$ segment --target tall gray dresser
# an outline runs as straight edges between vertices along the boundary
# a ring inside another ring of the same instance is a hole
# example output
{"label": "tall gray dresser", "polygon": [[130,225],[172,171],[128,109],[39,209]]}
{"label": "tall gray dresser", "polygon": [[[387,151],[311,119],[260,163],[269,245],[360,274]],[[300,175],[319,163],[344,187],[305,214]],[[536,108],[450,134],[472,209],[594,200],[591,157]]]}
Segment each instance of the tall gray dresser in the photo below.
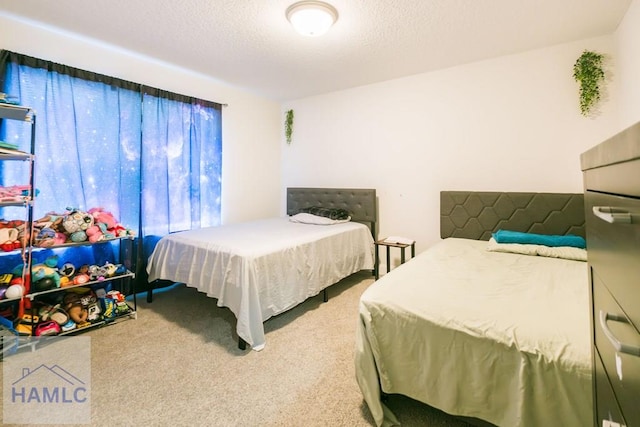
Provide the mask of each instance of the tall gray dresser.
{"label": "tall gray dresser", "polygon": [[640,122],[582,154],[580,159],[584,177],[588,262],[590,274],[592,322],[594,406],[596,427],[640,427]]}

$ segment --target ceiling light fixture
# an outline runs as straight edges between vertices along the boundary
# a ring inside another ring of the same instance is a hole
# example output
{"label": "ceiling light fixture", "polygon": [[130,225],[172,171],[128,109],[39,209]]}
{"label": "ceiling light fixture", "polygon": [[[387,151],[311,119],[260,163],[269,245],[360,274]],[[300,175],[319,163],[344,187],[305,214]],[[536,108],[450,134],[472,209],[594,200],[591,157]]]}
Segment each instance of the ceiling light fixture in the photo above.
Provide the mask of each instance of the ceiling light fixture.
{"label": "ceiling light fixture", "polygon": [[329,29],[338,19],[338,12],[334,7],[327,3],[320,1],[300,1],[288,7],[286,11],[286,16],[296,31],[301,34],[307,36],[320,36],[326,33]]}

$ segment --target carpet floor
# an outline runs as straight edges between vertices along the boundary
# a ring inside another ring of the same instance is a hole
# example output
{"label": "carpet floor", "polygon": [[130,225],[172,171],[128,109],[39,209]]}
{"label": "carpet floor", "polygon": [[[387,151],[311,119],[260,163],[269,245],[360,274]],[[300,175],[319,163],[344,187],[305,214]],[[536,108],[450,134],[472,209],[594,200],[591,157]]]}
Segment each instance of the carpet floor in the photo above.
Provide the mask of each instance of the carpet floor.
{"label": "carpet floor", "polygon": [[[138,295],[138,318],[84,333],[91,338],[91,403],[92,425],[99,426],[342,426],[374,426],[373,420],[356,382],[354,364],[354,344],[359,296],[374,281],[369,274],[361,271],[328,288],[329,301],[323,304],[321,294],[309,299],[300,305],[265,322],[266,348],[260,352],[238,350],[234,316],[228,309],[217,307],[216,300],[182,284],[154,292],[153,303],[147,303],[143,295]],[[404,426],[469,427],[469,423],[405,397],[392,395],[387,403]]]}

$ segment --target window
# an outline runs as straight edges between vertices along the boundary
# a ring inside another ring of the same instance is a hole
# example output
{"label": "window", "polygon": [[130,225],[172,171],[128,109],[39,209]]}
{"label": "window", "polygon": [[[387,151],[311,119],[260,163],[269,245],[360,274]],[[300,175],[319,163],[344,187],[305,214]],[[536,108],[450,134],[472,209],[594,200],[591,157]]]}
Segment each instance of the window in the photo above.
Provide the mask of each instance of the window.
{"label": "window", "polygon": [[[35,180],[38,193],[34,207],[34,218],[38,219],[51,212],[62,213],[67,208],[87,209],[101,207],[110,212],[124,225],[134,230],[144,242],[140,260],[146,260],[157,240],[163,235],[176,231],[220,224],[221,160],[221,105],[211,102],[180,95],[6,51],[0,51],[0,73],[3,80],[2,91],[18,97],[21,105],[32,107],[37,114]],[[19,122],[5,121],[0,129],[0,139],[17,144],[22,150],[29,151],[29,129]],[[25,168],[7,161],[1,166],[0,184],[26,181]],[[3,208],[3,218],[21,215],[15,208]]]}

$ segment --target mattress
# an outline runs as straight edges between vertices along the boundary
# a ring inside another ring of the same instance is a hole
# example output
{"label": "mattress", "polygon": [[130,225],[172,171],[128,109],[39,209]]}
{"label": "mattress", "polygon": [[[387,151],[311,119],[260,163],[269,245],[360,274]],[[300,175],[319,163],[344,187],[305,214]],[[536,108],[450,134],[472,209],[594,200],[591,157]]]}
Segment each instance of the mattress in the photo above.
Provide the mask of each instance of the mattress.
{"label": "mattress", "polygon": [[356,346],[356,376],[365,399],[378,425],[397,425],[397,418],[380,401],[380,391],[405,395],[451,414],[478,418],[500,426],[592,425],[591,355],[590,351],[588,273],[586,262],[486,251],[488,242],[449,237],[384,276],[361,295]]}
{"label": "mattress", "polygon": [[261,350],[265,345],[263,322],[271,317],[287,310],[351,274],[364,269],[374,269],[373,240],[368,226],[354,222],[329,225],[316,225],[291,222],[285,217],[193,230],[171,234],[161,239],[148,260],[149,281],[160,279],[183,283],[217,299],[217,305],[227,307],[234,313],[237,319],[236,330],[239,336],[255,350]]}

